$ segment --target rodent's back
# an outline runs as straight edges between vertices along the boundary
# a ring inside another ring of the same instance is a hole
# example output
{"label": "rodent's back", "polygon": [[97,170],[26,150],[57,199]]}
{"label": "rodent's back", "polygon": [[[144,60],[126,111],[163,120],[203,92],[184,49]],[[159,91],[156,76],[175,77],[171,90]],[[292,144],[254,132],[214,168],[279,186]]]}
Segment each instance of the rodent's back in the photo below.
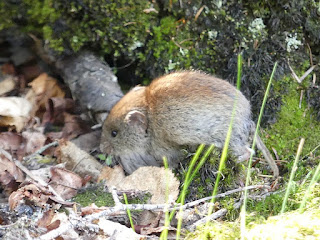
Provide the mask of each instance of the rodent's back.
{"label": "rodent's back", "polygon": [[[149,121],[151,125],[150,128],[153,132],[155,139],[160,139],[181,145],[194,145],[202,143],[208,144],[215,143],[218,147],[222,147],[228,127],[230,123],[232,111],[235,99],[238,97],[234,121],[233,134],[235,141],[241,141],[242,146],[248,140],[248,136],[252,122],[251,117],[250,105],[247,99],[233,86],[228,82],[200,72],[194,71],[186,71],[168,74],[153,81],[146,89],[146,101],[148,104]],[[239,144],[231,142],[231,148],[233,144]]]}

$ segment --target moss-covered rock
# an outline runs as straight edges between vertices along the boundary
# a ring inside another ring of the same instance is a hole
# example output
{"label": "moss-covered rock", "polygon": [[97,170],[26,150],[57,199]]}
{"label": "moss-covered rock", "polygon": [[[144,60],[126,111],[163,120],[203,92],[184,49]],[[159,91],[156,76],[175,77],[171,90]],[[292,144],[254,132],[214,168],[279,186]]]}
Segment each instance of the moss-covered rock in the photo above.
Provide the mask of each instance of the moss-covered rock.
{"label": "moss-covered rock", "polygon": [[[265,79],[269,76],[276,59],[280,62],[276,75],[276,79],[280,79],[283,74],[288,72],[286,58],[302,61],[309,59],[309,53],[301,46],[307,42],[312,49],[313,65],[318,63],[320,34],[319,7],[313,0],[276,1],[271,3],[263,1],[258,3],[254,1],[219,1],[199,0],[183,2],[176,0],[160,0],[156,1],[140,0],[103,1],[77,0],[68,1],[64,0],[8,0],[0,3],[0,30],[12,27],[17,27],[23,31],[34,34],[41,38],[58,54],[71,54],[85,48],[90,48],[109,58],[110,63],[121,68],[115,67],[115,71],[123,71],[121,75],[129,84],[148,83],[151,79],[169,71],[192,68],[215,74],[232,82],[235,82],[237,54],[243,52],[244,64],[242,82],[242,90],[253,103],[252,111],[256,117],[262,101],[266,83]],[[268,101],[264,122],[274,121],[274,114],[280,107],[281,97],[273,98]],[[317,97],[313,96],[311,103],[317,106]],[[280,96],[272,91],[270,96]]]}

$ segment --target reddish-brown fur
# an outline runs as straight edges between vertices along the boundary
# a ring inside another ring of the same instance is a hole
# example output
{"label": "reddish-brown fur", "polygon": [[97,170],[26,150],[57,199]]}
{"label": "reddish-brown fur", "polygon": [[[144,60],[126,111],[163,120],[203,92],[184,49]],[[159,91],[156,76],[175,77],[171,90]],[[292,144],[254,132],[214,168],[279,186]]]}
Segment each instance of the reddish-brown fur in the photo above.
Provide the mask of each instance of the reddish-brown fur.
{"label": "reddish-brown fur", "polygon": [[[186,146],[194,148],[200,143],[213,144],[222,149],[230,122],[234,103],[237,98],[234,117],[234,121],[230,143],[230,150],[241,160],[247,159],[249,155],[248,148],[248,140],[254,126],[251,116],[250,104],[240,91],[227,82],[209,75],[195,71],[184,71],[166,75],[156,79],[148,87],[136,87],[124,96],[112,109],[104,124],[102,134],[101,149],[119,159],[125,170],[130,173],[141,166],[152,165],[158,166],[162,165],[162,157],[166,156],[172,168],[182,159],[181,147]],[[278,169],[269,152],[258,136],[258,147],[263,153],[273,171],[275,176],[279,174]],[[112,136],[116,132],[116,136]]]}

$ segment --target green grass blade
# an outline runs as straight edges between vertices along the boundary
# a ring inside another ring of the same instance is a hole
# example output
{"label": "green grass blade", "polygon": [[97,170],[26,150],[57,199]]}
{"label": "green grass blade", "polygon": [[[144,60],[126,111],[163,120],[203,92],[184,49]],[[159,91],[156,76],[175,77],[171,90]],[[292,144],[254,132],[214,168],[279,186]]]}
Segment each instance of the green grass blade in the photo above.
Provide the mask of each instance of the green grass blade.
{"label": "green grass blade", "polygon": [[213,144],[209,146],[209,147],[201,159],[193,172],[191,176],[188,180],[187,185],[187,189],[191,183],[191,181],[192,181],[199,170],[203,165],[213,150],[214,149],[214,145]]}
{"label": "green grass blade", "polygon": [[168,237],[168,228],[170,223],[169,214],[168,207],[169,209],[169,181],[168,170],[169,170],[168,166],[168,162],[166,157],[163,157],[164,166],[166,171],[165,170],[166,180],[166,193],[165,191],[166,197],[165,195],[166,202],[166,206],[164,210],[165,216],[165,222],[164,229],[161,233],[160,238],[160,240],[166,240]]}
{"label": "green grass blade", "polygon": [[[224,169],[225,163],[227,156],[229,144],[231,138],[233,123],[235,113],[238,99],[238,95],[239,93],[237,90],[237,92],[234,103],[230,122],[225,142],[220,160],[218,171],[215,183],[213,192],[212,193],[212,197],[207,215],[209,216],[212,214],[213,210],[213,204],[215,200],[215,196],[217,195],[218,188],[221,177],[222,170]],[[238,53],[237,71],[238,69],[237,76],[237,89],[240,90],[241,79],[242,69],[242,55]],[[206,230],[209,223],[209,217],[206,223]]]}
{"label": "green grass blade", "polygon": [[[134,232],[135,230],[133,222],[131,215],[130,209],[127,208],[127,213],[130,223],[131,227],[133,230]],[[123,193],[124,200],[126,205],[128,205],[128,201],[127,197],[125,193]]]}
{"label": "green grass blade", "polygon": [[300,141],[297,152],[293,166],[291,171],[289,180],[285,195],[284,199],[282,203],[281,214],[284,213],[288,199],[293,183],[293,179],[296,171],[297,169],[297,165],[300,155],[301,154],[305,139],[303,137]]}
{"label": "green grass blade", "polygon": [[[198,148],[189,166],[189,168],[187,172],[185,180],[185,184],[183,185],[183,188],[179,197],[179,198],[181,205],[180,209],[179,210],[179,215],[178,219],[177,230],[176,239],[178,240],[180,237],[182,222],[182,210],[183,212],[182,205],[183,205],[185,201],[185,197],[187,192],[188,184],[187,185],[186,183],[188,183],[191,175],[192,170],[196,162],[199,158],[205,146],[204,144],[201,144]],[[170,218],[171,220],[173,216],[175,211],[172,211],[171,216],[170,214]]]}
{"label": "green grass blade", "polygon": [[241,79],[242,73],[242,54],[238,54],[237,65],[237,89],[240,90]]}
{"label": "green grass blade", "polygon": [[[272,73],[269,80],[264,96],[264,97],[260,111],[258,121],[257,121],[255,133],[253,139],[252,145],[252,149],[254,149],[259,128],[267,98],[270,90],[273,77],[277,67],[277,62],[275,62]],[[244,201],[241,209],[240,216],[240,223],[241,239],[245,239],[246,225],[245,227],[246,207],[248,195],[248,191],[247,188],[244,192]],[[251,168],[253,155],[253,152],[252,152],[249,159],[245,186],[247,187],[249,184],[251,172]]]}
{"label": "green grass blade", "polygon": [[302,201],[299,208],[299,212],[302,213],[305,207],[306,203],[315,184],[318,180],[320,176],[320,163],[319,163],[313,176],[309,185]]}

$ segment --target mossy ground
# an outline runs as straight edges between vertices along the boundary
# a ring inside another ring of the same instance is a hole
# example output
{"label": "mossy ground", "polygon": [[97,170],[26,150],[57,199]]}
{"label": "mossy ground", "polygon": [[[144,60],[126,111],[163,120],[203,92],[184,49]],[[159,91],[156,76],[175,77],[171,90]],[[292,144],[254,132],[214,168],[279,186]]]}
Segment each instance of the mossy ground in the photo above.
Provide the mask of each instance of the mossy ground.
{"label": "mossy ground", "polygon": [[314,116],[313,109],[308,106],[306,90],[307,88],[306,84],[308,79],[302,84],[298,84],[292,77],[285,77],[282,81],[276,84],[275,88],[285,89],[286,93],[285,92],[282,98],[282,105],[275,124],[271,125],[267,131],[266,142],[267,146],[276,150],[279,157],[282,160],[290,159],[290,157],[294,156],[301,138],[305,138],[305,142],[302,154],[303,156],[309,153],[320,144],[320,125]]}
{"label": "mossy ground", "polygon": [[[288,207],[289,211],[284,214],[267,218],[269,215],[279,214],[283,198],[283,194],[276,194],[268,197],[263,201],[252,204],[249,202],[248,214],[246,219],[247,223],[246,233],[244,235],[246,239],[308,239],[319,239],[320,235],[320,212],[319,208],[320,198],[320,185],[316,184],[313,189],[306,207],[307,210],[299,212],[298,208],[302,200],[306,193],[306,187],[302,186],[295,188],[293,193],[290,195]],[[196,231],[188,234],[186,238],[187,239],[239,239],[241,234],[239,221],[227,222],[229,221],[214,221],[206,227],[204,225],[199,227]],[[309,185],[309,182],[304,183]],[[251,207],[255,204],[254,208]],[[275,206],[276,208],[272,211]]]}
{"label": "mossy ground", "polygon": [[[275,118],[276,122],[267,129],[263,138],[268,148],[276,150],[281,161],[281,174],[283,179],[280,183],[280,193],[268,197],[261,202],[249,201],[248,209],[251,214],[248,219],[253,222],[264,221],[268,216],[278,214],[283,198],[284,183],[288,180],[296,150],[301,138],[306,138],[301,159],[295,177],[295,187],[290,196],[287,210],[294,210],[299,206],[305,187],[298,184],[309,179],[305,178],[312,171],[319,160],[319,148],[312,152],[319,144],[320,126],[313,116],[318,115],[309,105],[307,92],[310,87],[310,78],[305,79],[301,85],[289,77],[281,78],[287,74],[286,59],[302,61],[303,65],[297,73],[300,77],[308,67],[303,59],[309,58],[309,53],[299,44],[288,51],[287,37],[294,38],[295,33],[299,42],[308,42],[313,53],[313,64],[318,64],[320,34],[319,13],[319,4],[310,0],[277,1],[265,3],[230,1],[189,1],[181,5],[181,1],[113,1],[103,2],[86,0],[82,1],[22,0],[17,5],[15,1],[0,1],[0,30],[14,27],[43,39],[56,53],[71,54],[85,48],[90,48],[103,55],[111,55],[116,63],[119,57],[135,63],[135,74],[141,82],[146,83],[156,76],[172,70],[193,68],[220,75],[232,82],[236,73],[236,61],[238,52],[243,51],[244,61],[242,84],[242,91],[253,103],[253,112],[255,117],[261,104],[265,83],[262,79],[270,74],[275,60],[280,60],[277,80],[275,83],[265,113],[266,120]],[[196,198],[207,197],[213,187],[214,178],[199,174],[195,180],[195,188],[189,192],[197,193]],[[113,205],[109,194],[101,191],[79,195],[82,206],[94,202],[99,206]],[[231,160],[231,166],[227,164],[225,176],[219,191],[224,192],[224,186],[231,187],[236,180]],[[216,231],[230,233],[228,240],[235,236],[227,230],[233,228],[233,223],[219,224]],[[221,200],[223,206],[233,205],[233,198]],[[252,177],[252,183],[259,183],[259,177],[254,173]],[[318,198],[318,194],[314,193],[310,199],[310,203]],[[312,105],[319,106],[317,94]],[[229,220],[235,220],[237,213],[232,213]],[[305,90],[301,103],[300,98],[302,90]],[[207,172],[215,172],[209,167]],[[257,169],[264,169],[262,165]],[[269,173],[266,169],[263,174]]]}
{"label": "mossy ground", "polygon": [[[98,185],[89,187],[79,192],[73,199],[73,201],[81,205],[82,207],[87,206],[94,203],[96,206],[100,207],[104,206],[113,207],[114,205],[114,201],[111,194],[105,190],[105,187],[100,184]],[[137,197],[128,197],[128,203],[131,204],[142,204],[147,203],[148,199],[152,196],[148,193]],[[124,205],[125,203],[122,197],[119,197],[120,200]]]}
{"label": "mossy ground", "polygon": [[[306,213],[299,212],[299,208],[306,194],[311,179],[319,162],[320,145],[320,124],[315,120],[313,109],[308,106],[308,99],[304,94],[301,99],[301,91],[307,89],[310,83],[310,79],[306,79],[300,84],[290,77],[285,77],[274,83],[274,91],[282,95],[282,105],[277,117],[277,121],[264,131],[263,139],[269,149],[275,149],[281,161],[281,177],[278,182],[278,189],[272,194],[259,201],[250,199],[247,204],[247,215],[246,220],[248,232],[246,234],[246,239],[319,239],[320,229],[318,224],[320,220],[319,204],[320,200],[320,187],[319,183],[315,183],[312,192],[307,198]],[[204,226],[199,228],[196,232],[190,234],[186,239],[239,239],[240,235],[239,223],[237,220],[239,216],[239,211],[232,208],[227,208],[231,214],[225,217],[224,222],[215,222],[206,229]],[[306,139],[302,154],[295,175],[288,201],[285,209],[286,213],[284,215],[276,216],[280,214],[285,193],[299,142],[302,137]],[[251,184],[261,184],[262,179],[254,169],[251,176]],[[222,200],[220,206],[225,207],[229,206],[232,202],[232,198],[227,198]],[[254,168],[259,169],[258,173],[267,174],[266,170],[259,170],[263,169],[263,165],[259,164]],[[298,74],[300,77],[309,66],[304,66]],[[204,234],[207,229],[210,233],[210,236]],[[306,224],[309,220],[310,224]]]}

